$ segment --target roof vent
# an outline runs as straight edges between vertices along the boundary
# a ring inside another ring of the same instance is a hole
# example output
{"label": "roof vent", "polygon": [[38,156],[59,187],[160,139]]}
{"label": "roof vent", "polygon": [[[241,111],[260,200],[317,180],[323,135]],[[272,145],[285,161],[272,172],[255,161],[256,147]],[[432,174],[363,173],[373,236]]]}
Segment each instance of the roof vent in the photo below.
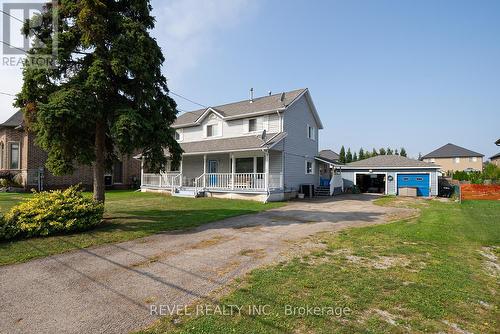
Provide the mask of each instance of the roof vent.
{"label": "roof vent", "polygon": [[280,101],[283,102],[284,102],[285,98],[285,92],[282,92],[280,97]]}
{"label": "roof vent", "polygon": [[269,97],[270,96],[272,95],[272,91],[270,89],[268,92]]}
{"label": "roof vent", "polygon": [[248,102],[253,103],[253,88],[250,88],[250,101]]}

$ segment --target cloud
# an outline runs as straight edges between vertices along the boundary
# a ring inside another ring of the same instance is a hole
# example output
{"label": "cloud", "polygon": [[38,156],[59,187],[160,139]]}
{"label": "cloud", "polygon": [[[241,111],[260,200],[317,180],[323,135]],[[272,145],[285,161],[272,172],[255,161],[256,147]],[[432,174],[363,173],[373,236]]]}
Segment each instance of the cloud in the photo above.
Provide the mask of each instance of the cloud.
{"label": "cloud", "polygon": [[215,43],[217,33],[231,28],[237,25],[245,15],[253,12],[256,6],[255,1],[245,0],[175,0],[166,2],[159,0],[153,2],[153,14],[156,18],[156,24],[153,34],[157,39],[165,54],[167,76],[171,82],[179,82],[186,73],[195,69],[201,62],[204,56],[212,50]]}

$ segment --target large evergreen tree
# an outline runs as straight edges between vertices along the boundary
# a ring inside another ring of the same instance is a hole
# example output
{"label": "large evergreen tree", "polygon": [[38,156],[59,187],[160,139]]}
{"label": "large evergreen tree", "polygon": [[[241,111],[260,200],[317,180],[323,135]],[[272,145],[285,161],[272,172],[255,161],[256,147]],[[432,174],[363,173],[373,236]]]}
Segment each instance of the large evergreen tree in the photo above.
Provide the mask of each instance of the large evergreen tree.
{"label": "large evergreen tree", "polygon": [[379,155],[386,155],[387,152],[386,151],[384,148],[380,148],[379,153]]}
{"label": "large evergreen tree", "polygon": [[378,154],[378,153],[374,147],[372,150],[371,157],[377,156]]}
{"label": "large evergreen tree", "polygon": [[348,163],[352,162],[353,157],[351,151],[349,147],[346,154],[346,162]]}
{"label": "large evergreen tree", "polygon": [[354,163],[354,161],[358,161],[358,157],[356,152],[354,152],[352,160]]}
{"label": "large evergreen tree", "polygon": [[365,159],[365,154],[363,149],[362,146],[359,150],[359,156],[358,154],[359,160],[361,160]]}
{"label": "large evergreen tree", "polygon": [[407,153],[404,147],[402,147],[400,151],[400,155],[404,157],[407,157]]}
{"label": "large evergreen tree", "polygon": [[344,146],[342,144],[342,146],[340,150],[339,157],[339,161],[342,163],[346,163],[346,155]]}
{"label": "large evergreen tree", "polygon": [[386,155],[393,155],[393,153],[392,149],[388,147],[386,151]]}
{"label": "large evergreen tree", "polygon": [[[54,43],[58,49],[54,66],[50,68],[24,67],[23,72],[24,85],[16,100],[16,105],[23,109],[28,128],[36,134],[38,144],[48,152],[47,167],[56,175],[71,173],[76,163],[93,165],[94,175],[94,198],[104,202],[104,173],[118,153],[129,154],[141,150],[147,167],[156,171],[163,169],[166,162],[164,148],[168,149],[175,165],[180,160],[181,150],[174,138],[171,126],[176,117],[176,103],[168,94],[167,82],[161,71],[164,57],[159,46],[148,33],[154,26],[154,19],[150,13],[152,8],[147,0],[84,0],[80,1],[60,0],[55,8],[49,3],[41,14],[24,24],[23,33],[34,37],[35,45],[28,53],[32,55],[49,55]],[[59,33],[53,34],[53,11],[57,11]]]}

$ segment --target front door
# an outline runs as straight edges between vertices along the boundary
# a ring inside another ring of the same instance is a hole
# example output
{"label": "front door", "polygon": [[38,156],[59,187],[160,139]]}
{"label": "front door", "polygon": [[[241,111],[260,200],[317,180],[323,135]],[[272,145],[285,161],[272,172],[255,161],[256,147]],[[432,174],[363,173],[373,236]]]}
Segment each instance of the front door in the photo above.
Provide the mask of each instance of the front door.
{"label": "front door", "polygon": [[209,181],[209,187],[213,187],[217,185],[217,175],[213,175],[216,173],[218,173],[218,161],[216,160],[208,160],[208,173],[210,174]]}

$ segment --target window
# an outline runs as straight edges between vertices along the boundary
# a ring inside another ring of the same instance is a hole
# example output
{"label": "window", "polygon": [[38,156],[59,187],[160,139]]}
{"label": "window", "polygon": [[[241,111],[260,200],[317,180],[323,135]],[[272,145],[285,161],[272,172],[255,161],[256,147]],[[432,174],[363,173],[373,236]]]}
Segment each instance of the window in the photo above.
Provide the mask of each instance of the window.
{"label": "window", "polygon": [[123,162],[119,160],[117,160],[113,162],[112,171],[113,183],[118,184],[124,183],[123,182]]}
{"label": "window", "polygon": [[254,171],[254,161],[253,157],[249,157],[251,158],[236,158],[235,161],[235,172],[238,173],[253,173]]}
{"label": "window", "polygon": [[460,159],[461,158],[457,157],[455,158],[454,159],[455,164],[456,163],[460,163]]}
{"label": "window", "polygon": [[310,126],[311,125],[307,125],[307,137],[310,139],[315,140],[315,128]]}
{"label": "window", "polygon": [[476,162],[477,161],[477,157],[470,157],[469,160],[471,162]]}
{"label": "window", "polygon": [[409,181],[409,178],[408,177],[404,177],[403,180],[404,181]]}
{"label": "window", "polygon": [[10,143],[10,155],[9,153],[10,159],[10,169],[18,169],[20,168],[19,161],[20,156],[19,151],[19,143]]}
{"label": "window", "polygon": [[305,169],[305,173],[309,175],[314,174],[314,166],[313,162],[309,161],[306,161]]}
{"label": "window", "polygon": [[430,162],[434,163],[435,162],[435,158],[431,158],[430,161]]}
{"label": "window", "polygon": [[249,119],[248,124],[248,130],[249,132],[253,132],[257,131],[257,119],[253,118],[255,119]]}
{"label": "window", "polygon": [[416,181],[423,181],[423,178],[422,177],[418,177],[417,176]]}
{"label": "window", "polygon": [[257,166],[257,171],[255,172],[260,173],[264,173],[264,158],[262,157],[257,157],[257,162],[256,160]]}
{"label": "window", "polygon": [[219,135],[218,126],[217,124],[206,125],[206,137],[212,137],[217,136]]}
{"label": "window", "polygon": [[4,167],[4,143],[2,143],[4,142],[0,143],[0,169],[3,169]]}
{"label": "window", "polygon": [[175,131],[175,135],[174,136],[177,141],[182,141],[183,139],[183,130],[181,129]]}

